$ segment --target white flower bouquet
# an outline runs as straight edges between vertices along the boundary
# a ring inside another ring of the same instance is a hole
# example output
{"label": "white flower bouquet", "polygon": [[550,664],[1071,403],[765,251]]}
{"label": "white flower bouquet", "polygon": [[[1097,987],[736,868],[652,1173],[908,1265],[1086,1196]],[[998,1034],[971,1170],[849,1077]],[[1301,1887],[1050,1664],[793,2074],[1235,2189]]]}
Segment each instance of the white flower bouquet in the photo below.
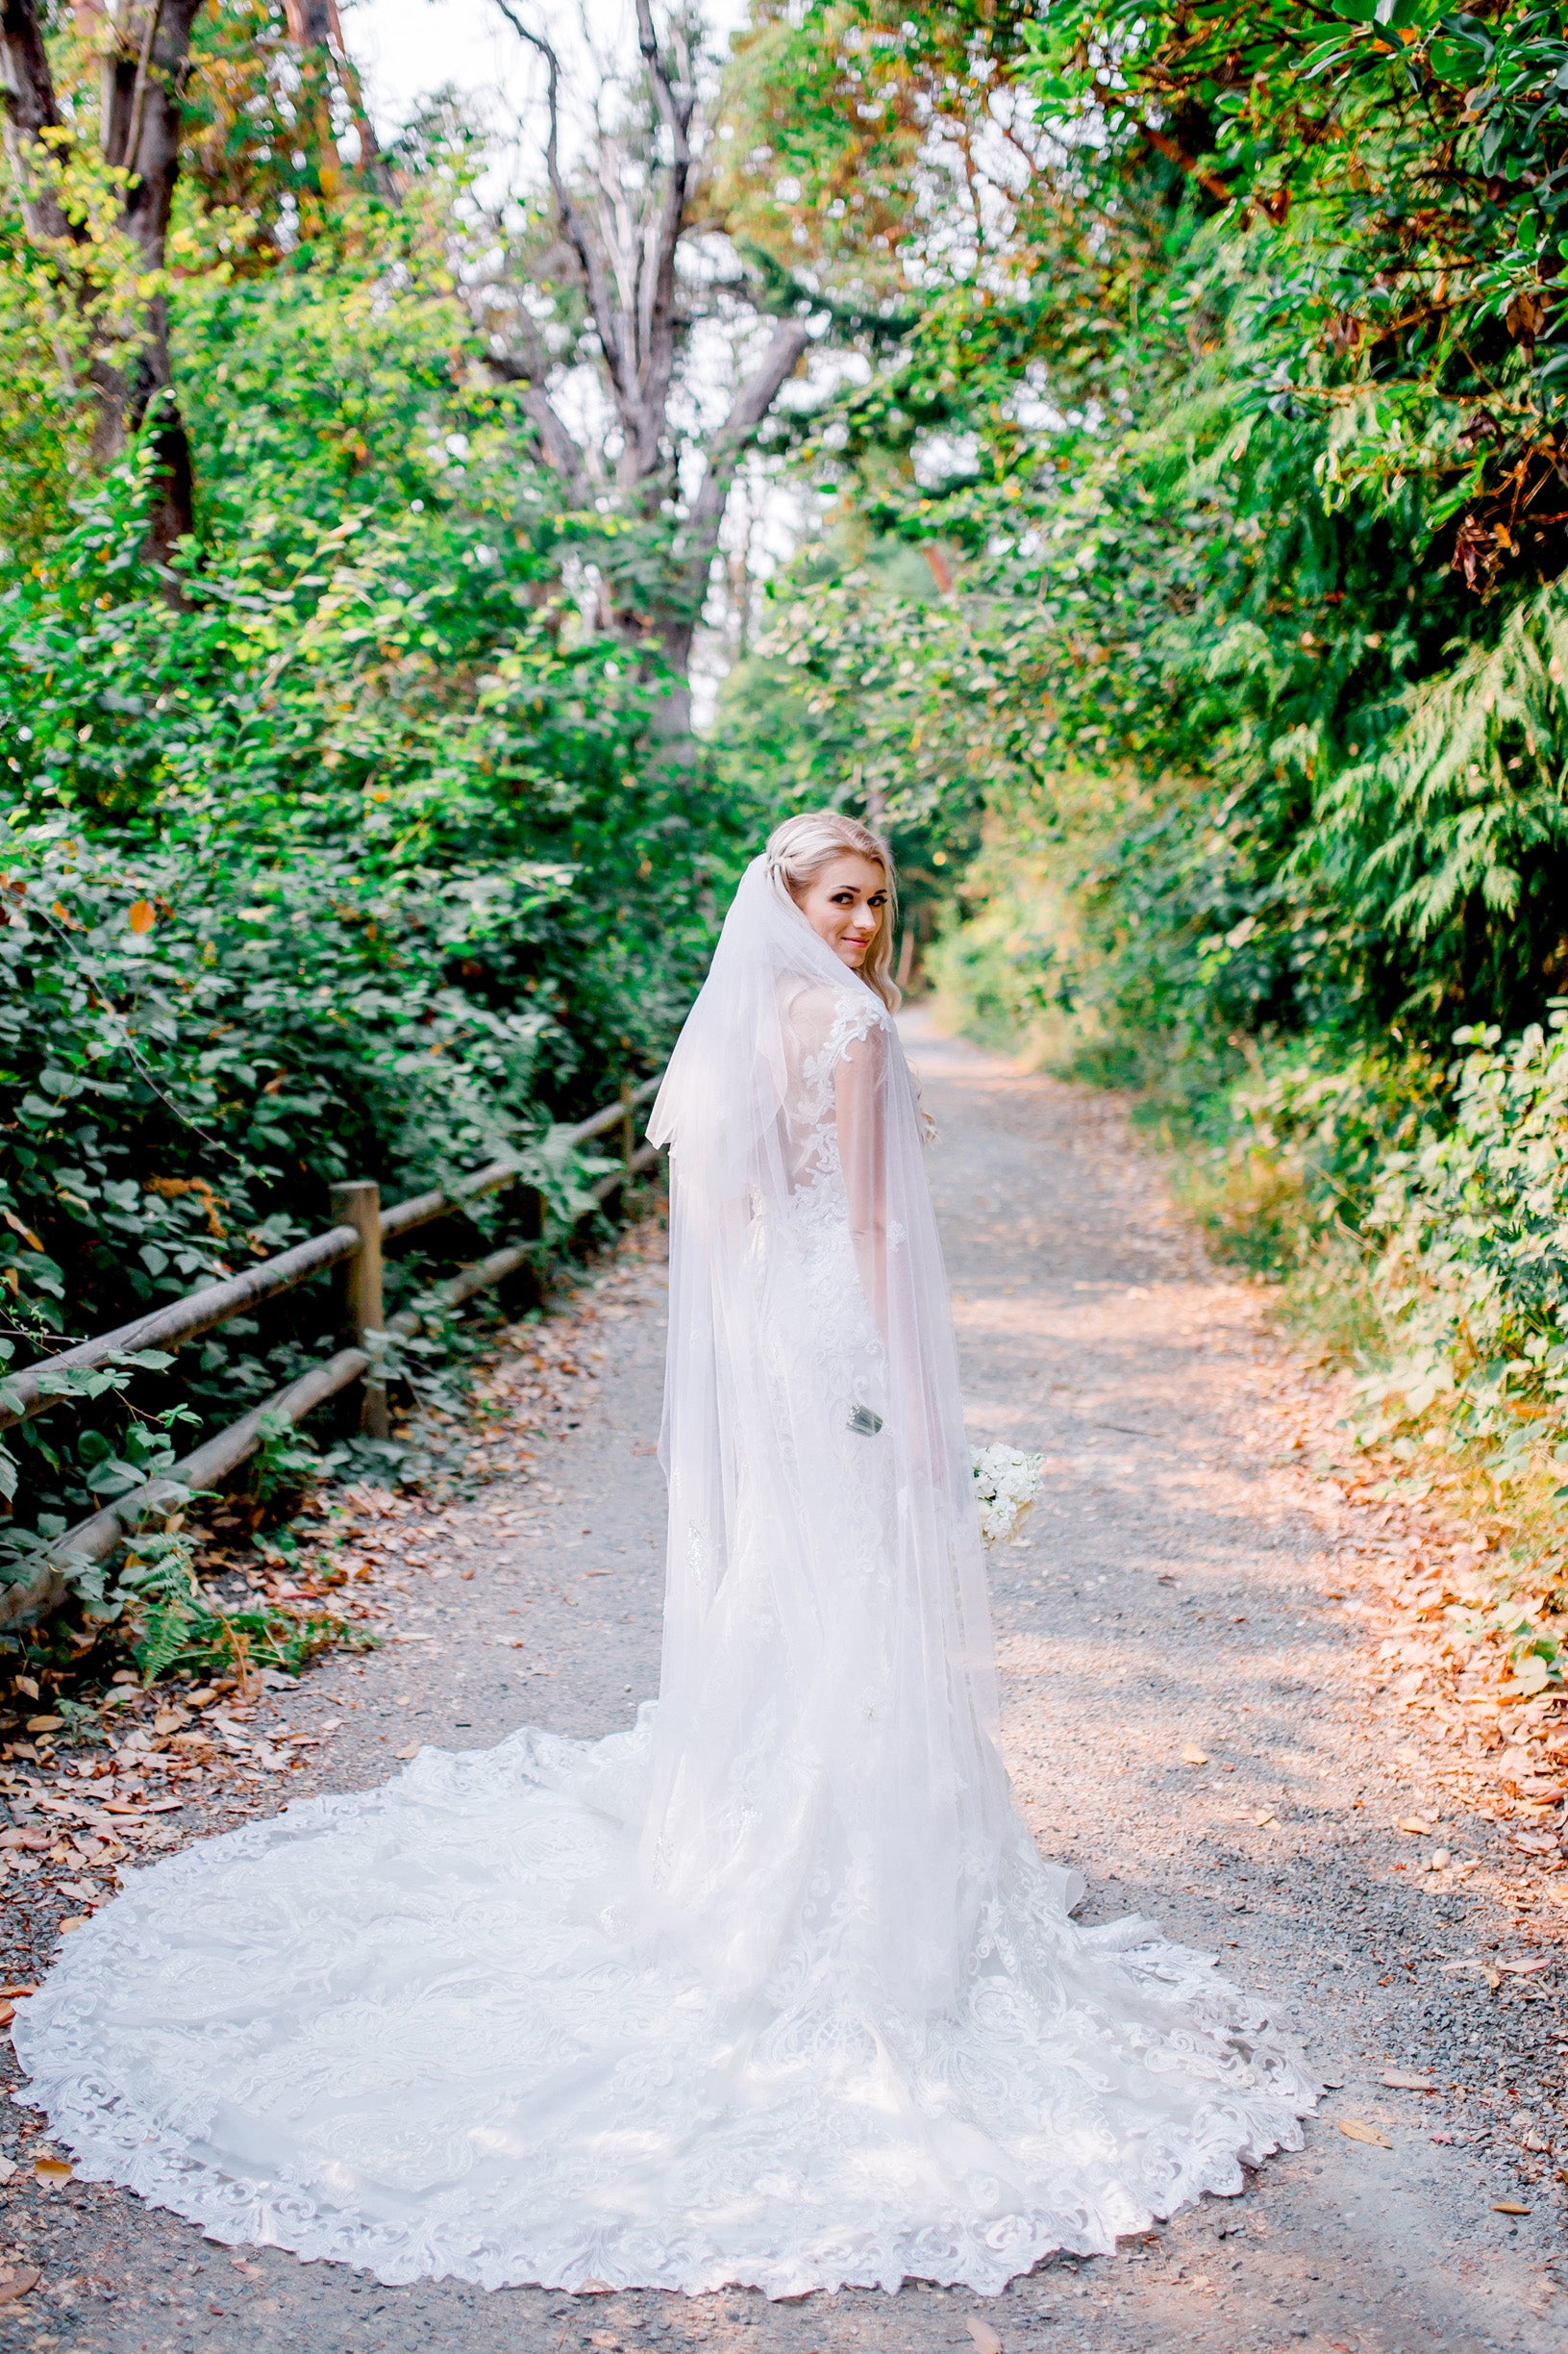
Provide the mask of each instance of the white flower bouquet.
{"label": "white flower bouquet", "polygon": [[1015,1537],[1033,1504],[1040,1484],[1044,1457],[999,1443],[972,1451],[972,1463],[983,1536],[987,1546]]}

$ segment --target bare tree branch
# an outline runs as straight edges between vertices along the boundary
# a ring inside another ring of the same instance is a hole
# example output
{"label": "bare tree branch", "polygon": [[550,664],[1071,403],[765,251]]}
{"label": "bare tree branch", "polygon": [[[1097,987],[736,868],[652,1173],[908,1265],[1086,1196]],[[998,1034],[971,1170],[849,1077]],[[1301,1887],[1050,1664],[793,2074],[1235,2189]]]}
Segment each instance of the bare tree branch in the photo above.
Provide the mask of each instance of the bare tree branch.
{"label": "bare tree branch", "polygon": [[652,473],[659,462],[664,413],[673,378],[680,330],[676,303],[676,257],[684,222],[692,163],[689,134],[696,94],[692,84],[678,92],[670,83],[660,58],[649,0],[636,0],[638,45],[660,115],[671,141],[671,158],[651,264],[645,276],[646,301],[638,380],[642,407],[637,454],[642,474]]}
{"label": "bare tree branch", "polygon": [[553,46],[522,22],[507,0],[494,2],[519,38],[544,56],[547,67],[549,126],[546,148],[546,165],[560,228],[576,253],[582,267],[594,325],[617,396],[624,399],[627,391],[623,354],[601,259],[573,198],[560,163],[559,139],[560,63]]}
{"label": "bare tree branch", "polygon": [[520,301],[509,314],[503,334],[521,350],[490,355],[486,363],[501,380],[523,388],[520,405],[535,431],[543,455],[575,504],[584,504],[587,491],[583,451],[548,397],[547,386],[552,361],[537,325]]}
{"label": "bare tree branch", "polygon": [[684,562],[706,575],[737,463],[788,377],[792,374],[812,339],[809,324],[802,318],[779,320],[760,362],[737,392],[729,413],[708,446],[706,472],[683,532]]}
{"label": "bare tree branch", "polygon": [[[602,363],[600,376],[619,427],[613,461],[619,507],[659,531],[659,562],[623,564],[608,542],[600,565],[603,622],[638,649],[638,659],[674,672],[654,724],[674,740],[688,737],[690,697],[685,676],[726,508],[740,461],[812,338],[808,321],[821,307],[792,283],[771,288],[758,308],[775,314],[765,349],[707,446],[705,469],[688,515],[676,521],[682,454],[688,437],[673,425],[669,410],[692,317],[680,255],[697,234],[693,219],[701,179],[694,130],[698,79],[678,28],[661,50],[651,0],[635,0],[637,45],[647,93],[640,104],[622,87],[620,112],[595,104],[592,156],[571,184],[560,158],[560,66],[554,47],[517,13],[529,0],[495,0],[515,34],[544,59],[549,75],[546,164],[560,236],[581,270]],[[521,320],[517,338],[499,320],[495,341],[513,355],[491,363],[497,373],[525,387],[522,404],[546,458],[566,485],[601,483],[603,450],[576,442],[547,396],[550,360],[535,321]],[[720,295],[754,302],[755,275],[744,267],[721,271]]]}
{"label": "bare tree branch", "polygon": [[659,52],[650,0],[637,0],[638,45],[662,121],[672,140],[672,161],[678,172],[689,172],[692,160],[688,140],[690,124],[695,103],[695,90],[688,88],[678,96],[668,79]]}

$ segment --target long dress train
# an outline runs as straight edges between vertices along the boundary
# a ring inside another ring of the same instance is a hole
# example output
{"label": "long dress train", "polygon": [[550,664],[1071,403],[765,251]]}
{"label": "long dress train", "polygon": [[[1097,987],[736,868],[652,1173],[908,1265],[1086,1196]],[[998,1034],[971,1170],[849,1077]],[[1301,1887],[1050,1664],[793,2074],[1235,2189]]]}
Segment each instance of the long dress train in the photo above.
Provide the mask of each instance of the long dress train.
{"label": "long dress train", "polygon": [[1238,2191],[1242,2165],[1293,2145],[1315,2091],[1292,2043],[1211,1963],[1136,1919],[1084,1929],[1069,1917],[1083,1883],[1039,1857],[1013,1807],[999,1756],[989,1626],[947,1304],[909,1075],[881,1001],[828,950],[757,861],[740,887],[708,982],[679,1043],[653,1125],[672,1145],[671,1319],[664,1442],[671,1515],[661,1689],[629,1731],[590,1743],[523,1728],[491,1751],[423,1751],[398,1779],[373,1792],[315,1799],[128,1876],[125,1891],[77,1933],[12,2031],[31,2089],[85,2177],[122,2183],[227,2240],[363,2265],[388,2283],[451,2273],[490,2286],[758,2287],[774,2295],[921,2277],[990,2292],[1056,2248],[1096,2252],[1203,2193]]}

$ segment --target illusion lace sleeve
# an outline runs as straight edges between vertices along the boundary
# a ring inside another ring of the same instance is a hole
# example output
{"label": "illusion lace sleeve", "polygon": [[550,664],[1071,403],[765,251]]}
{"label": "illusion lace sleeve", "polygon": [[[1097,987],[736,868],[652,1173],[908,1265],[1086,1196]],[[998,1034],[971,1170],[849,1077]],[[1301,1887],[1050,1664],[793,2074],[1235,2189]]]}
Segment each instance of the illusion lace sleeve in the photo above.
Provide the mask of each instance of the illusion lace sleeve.
{"label": "illusion lace sleeve", "polygon": [[843,1046],[834,1065],[834,1105],[850,1233],[861,1282],[884,1344],[888,1338],[888,1265],[889,1227],[884,1099],[888,1074],[884,1026],[874,1022]]}

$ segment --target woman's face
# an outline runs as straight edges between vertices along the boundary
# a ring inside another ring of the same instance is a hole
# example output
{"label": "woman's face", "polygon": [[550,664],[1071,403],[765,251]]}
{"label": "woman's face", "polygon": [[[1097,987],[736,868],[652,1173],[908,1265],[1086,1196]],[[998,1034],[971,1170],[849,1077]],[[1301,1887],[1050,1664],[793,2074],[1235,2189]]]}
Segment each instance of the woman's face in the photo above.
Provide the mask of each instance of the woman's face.
{"label": "woman's face", "polygon": [[881,862],[848,850],[832,860],[813,880],[792,893],[808,921],[840,960],[855,970],[861,967],[883,921],[888,896],[885,875]]}

